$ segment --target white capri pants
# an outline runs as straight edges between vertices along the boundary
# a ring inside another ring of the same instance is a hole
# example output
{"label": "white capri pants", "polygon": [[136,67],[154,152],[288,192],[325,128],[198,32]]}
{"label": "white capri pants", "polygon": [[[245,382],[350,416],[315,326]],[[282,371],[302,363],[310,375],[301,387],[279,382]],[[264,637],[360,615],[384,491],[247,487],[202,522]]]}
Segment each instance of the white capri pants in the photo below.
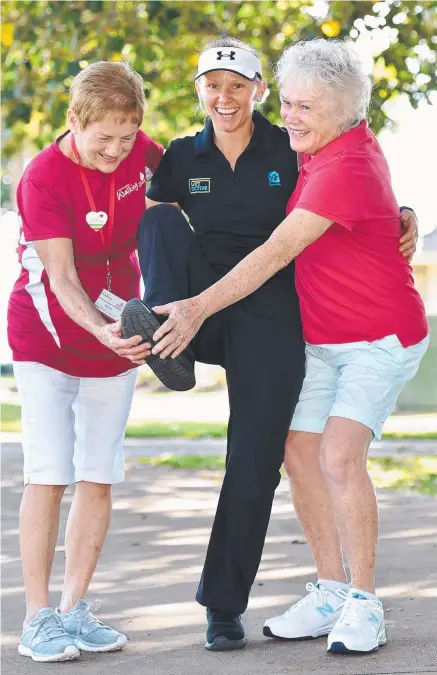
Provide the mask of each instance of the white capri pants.
{"label": "white capri pants", "polygon": [[37,362],[13,362],[14,374],[22,406],[22,421],[24,464],[24,484],[67,485],[81,481],[105,484],[114,484],[124,481],[124,461],[123,446],[125,429],[131,407],[137,374],[136,368],[114,377],[98,378],[82,378],[71,376]]}

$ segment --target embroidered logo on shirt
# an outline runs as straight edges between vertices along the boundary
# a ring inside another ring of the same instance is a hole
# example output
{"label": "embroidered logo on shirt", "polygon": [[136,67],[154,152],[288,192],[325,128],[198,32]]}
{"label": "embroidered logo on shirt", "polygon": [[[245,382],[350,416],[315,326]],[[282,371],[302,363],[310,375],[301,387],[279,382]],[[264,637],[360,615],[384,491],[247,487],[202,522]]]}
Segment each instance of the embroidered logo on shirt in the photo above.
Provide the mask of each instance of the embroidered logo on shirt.
{"label": "embroidered logo on shirt", "polygon": [[117,190],[117,199],[120,200],[124,197],[131,193],[136,191],[144,185],[146,181],[145,175],[140,170],[139,175],[139,181],[131,184],[128,184]]}
{"label": "embroidered logo on shirt", "polygon": [[202,193],[210,193],[210,184],[211,178],[189,178],[189,190],[191,194]]}
{"label": "embroidered logo on shirt", "polygon": [[281,186],[281,182],[279,173],[275,171],[272,171],[268,173],[269,186]]}

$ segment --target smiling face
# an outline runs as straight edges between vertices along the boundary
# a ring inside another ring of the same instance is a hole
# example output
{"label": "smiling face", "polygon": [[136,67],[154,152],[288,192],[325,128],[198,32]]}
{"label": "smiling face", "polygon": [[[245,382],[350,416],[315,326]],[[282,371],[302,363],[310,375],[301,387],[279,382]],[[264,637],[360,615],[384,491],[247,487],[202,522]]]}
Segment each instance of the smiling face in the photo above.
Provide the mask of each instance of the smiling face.
{"label": "smiling face", "polygon": [[266,83],[257,81],[251,81],[235,73],[228,71],[213,71],[201,76],[196,83],[196,87],[199,97],[212,121],[215,130],[229,133],[234,132],[245,125],[252,117],[256,99],[262,97],[266,88]]}
{"label": "smiling face", "polygon": [[289,134],[291,147],[297,152],[314,155],[324,146],[342,133],[341,128],[332,114],[332,110],[326,104],[326,96],[320,91],[315,91],[303,85],[287,83],[280,92],[281,108],[281,116]]}
{"label": "smiling face", "polygon": [[100,122],[91,123],[82,130],[73,112],[69,109],[68,116],[70,130],[74,133],[77,147],[82,165],[88,168],[100,170],[105,173],[112,173],[128,155],[134,145],[139,124],[133,122],[129,119],[120,123],[117,118],[117,113],[110,113]]}

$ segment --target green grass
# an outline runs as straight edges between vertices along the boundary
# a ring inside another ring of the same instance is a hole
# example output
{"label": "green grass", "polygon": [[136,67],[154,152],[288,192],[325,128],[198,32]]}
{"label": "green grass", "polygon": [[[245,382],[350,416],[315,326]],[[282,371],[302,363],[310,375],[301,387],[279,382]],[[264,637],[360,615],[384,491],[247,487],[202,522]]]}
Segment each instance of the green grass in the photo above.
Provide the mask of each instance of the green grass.
{"label": "green grass", "polygon": [[[210,422],[166,422],[153,421],[141,422],[129,422],[126,431],[126,436],[130,437],[147,438],[166,438],[175,437],[191,439],[212,438],[226,438],[227,431],[227,427],[226,423]],[[390,440],[432,440],[437,439],[437,431],[432,431],[420,433],[419,432],[391,432],[383,433],[383,439]]]}
{"label": "green grass", "polygon": [[[191,439],[214,438],[225,438],[227,431],[227,423],[213,422],[172,422],[152,421],[145,421],[127,422],[126,437],[147,438],[180,438]],[[3,403],[1,407],[1,431],[16,432],[21,432],[21,412],[19,404]],[[390,440],[432,440],[437,439],[437,431],[418,433],[408,432],[388,432],[383,434],[383,439]]]}
{"label": "green grass", "polygon": [[1,413],[0,419],[1,421],[1,431],[6,432],[14,432],[19,433],[21,430],[21,406],[17,404],[3,403],[0,405]]}
{"label": "green grass", "polygon": [[225,458],[221,456],[175,455],[168,454],[160,457],[154,457],[150,458],[146,457],[141,458],[141,462],[150,466],[167,466],[178,469],[195,470],[224,470],[225,464]]}
{"label": "green grass", "polygon": [[385,457],[377,458],[371,457],[368,461],[369,472],[376,487],[409,490],[435,496],[437,493],[437,457],[413,457],[397,458]]}
{"label": "green grass", "polygon": [[227,424],[223,423],[203,422],[170,422],[149,421],[145,422],[129,422],[126,429],[126,436],[130,437],[149,438],[164,438],[175,437],[191,439],[212,438],[221,438],[226,437]]}
{"label": "green grass", "polygon": [[[376,487],[400,490],[408,490],[433,496],[437,495],[437,457],[421,457],[405,458],[373,457],[368,460],[369,472]],[[178,456],[169,454],[158,458],[141,458],[141,462],[153,467],[160,466],[167,466],[172,468],[190,470],[224,470],[225,460],[223,456],[200,456],[186,455]]]}

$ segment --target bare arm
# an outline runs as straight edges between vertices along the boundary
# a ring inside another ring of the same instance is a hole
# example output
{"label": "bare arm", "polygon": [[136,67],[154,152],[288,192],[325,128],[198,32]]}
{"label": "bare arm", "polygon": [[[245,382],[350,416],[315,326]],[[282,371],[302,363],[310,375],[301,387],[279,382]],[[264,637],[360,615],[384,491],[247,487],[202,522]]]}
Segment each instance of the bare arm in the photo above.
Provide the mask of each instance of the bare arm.
{"label": "bare arm", "polygon": [[317,239],[329,228],[333,221],[327,219],[302,209],[295,209],[276,229],[266,243],[259,247],[245,258],[223,278],[196,297],[165,305],[154,309],[158,314],[168,314],[169,318],[154,335],[154,340],[159,342],[153,349],[153,354],[160,354],[163,358],[170,355],[174,358],[183,351],[197,332],[205,319],[215,313],[251,294],[276,273],[285,267],[310,244]]}
{"label": "bare arm", "polygon": [[135,336],[127,340],[122,338],[120,322],[108,323],[96,308],[82,286],[75,267],[72,240],[67,238],[54,238],[52,239],[35,241],[34,245],[37,253],[47,273],[51,288],[61,306],[69,317],[76,323],[96,337],[100,342],[120,356],[125,357],[136,363],[143,363],[145,357],[150,354],[150,345],[140,344],[141,336]]}

